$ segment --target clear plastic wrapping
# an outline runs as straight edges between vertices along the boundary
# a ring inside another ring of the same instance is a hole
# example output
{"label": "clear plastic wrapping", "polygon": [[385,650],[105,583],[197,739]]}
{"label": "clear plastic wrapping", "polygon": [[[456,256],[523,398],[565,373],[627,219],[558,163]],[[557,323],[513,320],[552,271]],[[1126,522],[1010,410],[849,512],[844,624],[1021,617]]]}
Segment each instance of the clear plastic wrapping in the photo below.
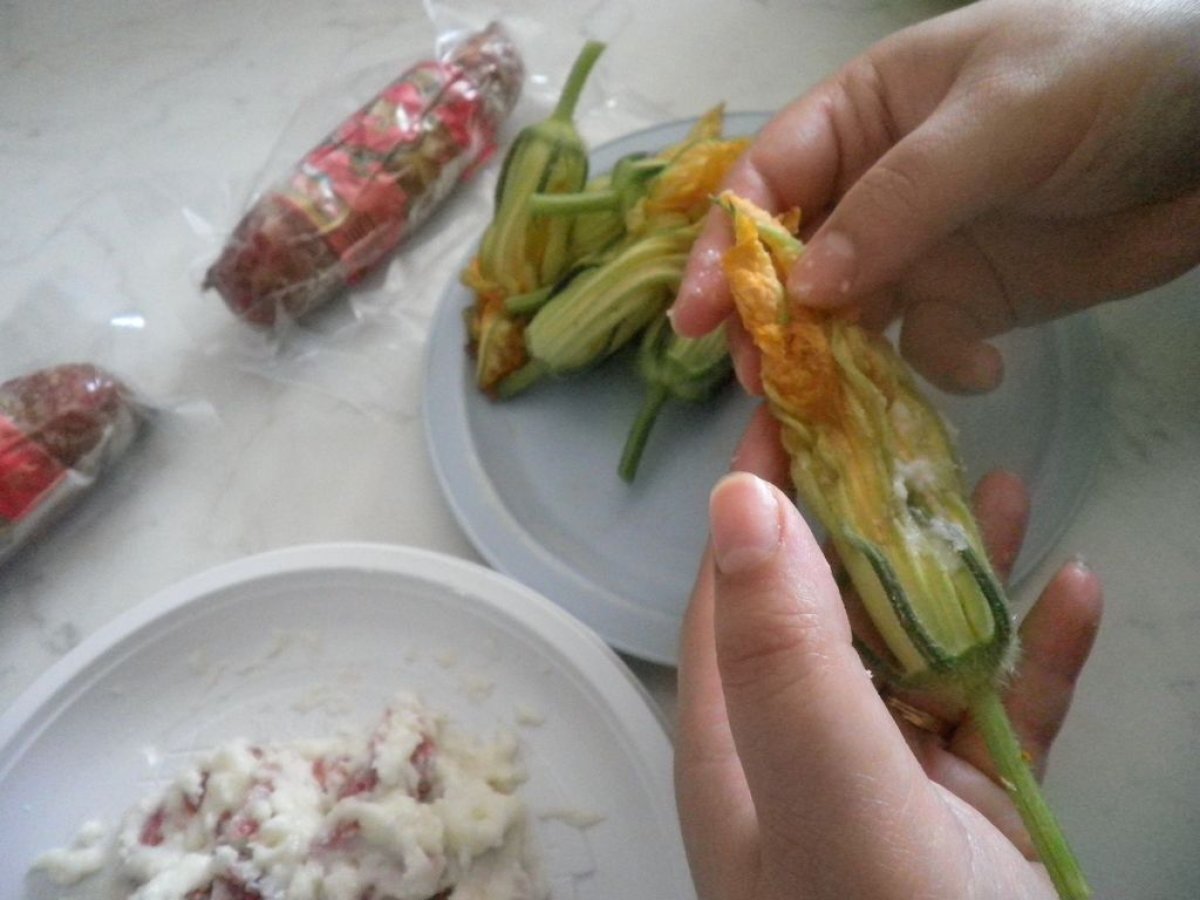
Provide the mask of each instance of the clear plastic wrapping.
{"label": "clear plastic wrapping", "polygon": [[[124,294],[98,284],[90,286],[65,275],[55,282],[35,284],[0,316],[0,565],[11,560],[28,547],[49,542],[79,511],[93,528],[118,520],[140,484],[159,478],[163,461],[173,460],[202,433],[206,440],[219,435],[219,422],[209,403],[187,394],[169,374],[174,353],[165,329],[153,327],[142,309]],[[150,459],[156,460],[152,479],[144,469]]]}
{"label": "clear plastic wrapping", "polygon": [[66,510],[130,449],[148,415],[129,387],[109,371],[90,363],[66,363],[35,370],[0,383],[0,563],[20,548],[23,543]]}
{"label": "clear plastic wrapping", "polygon": [[525,70],[518,50],[502,26],[494,23],[446,48],[440,57],[412,64],[327,136],[249,208],[205,277],[204,286],[218,291],[233,312],[254,325],[274,325],[280,318],[300,318],[332,299],[384,261],[410,231],[425,221],[456,185],[496,152],[500,129],[520,96]]}
{"label": "clear plastic wrapping", "polygon": [[[429,29],[413,29],[387,62],[364,60],[363,67],[323,83],[295,108],[257,172],[229,170],[227,182],[199,184],[182,177],[176,186],[176,218],[189,229],[191,254],[186,271],[197,291],[196,299],[179,312],[187,324],[188,338],[213,366],[227,367],[327,394],[370,414],[390,418],[416,416],[419,410],[421,361],[433,314],[489,220],[499,163],[509,141],[525,125],[545,117],[554,104],[563,79],[584,37],[613,38],[625,27],[631,10],[625,3],[604,3],[585,21],[563,25],[547,1],[519,7],[476,2],[445,4],[428,1],[424,4]],[[267,326],[249,327],[201,288],[244,214],[275,191],[338,121],[353,121],[380,89],[423,58],[443,60],[497,21],[525,63],[521,96],[499,131],[491,159],[480,158],[431,208],[419,229],[411,221],[401,243],[322,302],[298,317],[285,310]],[[667,114],[624,92],[618,98],[607,84],[603,60],[579,110],[593,139],[601,141],[660,120]]]}

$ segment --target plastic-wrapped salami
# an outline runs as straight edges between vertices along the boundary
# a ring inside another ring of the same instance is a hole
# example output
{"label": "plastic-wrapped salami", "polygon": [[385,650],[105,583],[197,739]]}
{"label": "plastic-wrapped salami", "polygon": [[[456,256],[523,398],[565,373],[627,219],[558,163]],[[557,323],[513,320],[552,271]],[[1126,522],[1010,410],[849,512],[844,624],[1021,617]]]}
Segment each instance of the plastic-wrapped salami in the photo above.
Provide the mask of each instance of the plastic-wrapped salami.
{"label": "plastic-wrapped salami", "polygon": [[495,153],[500,127],[518,100],[524,77],[524,65],[514,44],[501,26],[495,24],[463,41],[444,58],[415,64],[342,124],[294,167],[287,177],[259,199],[240,221],[219,257],[207,273],[204,286],[216,289],[233,312],[253,324],[270,325],[282,317],[298,318],[330,300],[378,264],[437,207],[454,186]]}
{"label": "plastic-wrapped salami", "polygon": [[131,445],[147,415],[124,384],[101,368],[88,364],[65,364],[32,372],[0,384],[0,562],[17,550],[23,542],[93,484]]}

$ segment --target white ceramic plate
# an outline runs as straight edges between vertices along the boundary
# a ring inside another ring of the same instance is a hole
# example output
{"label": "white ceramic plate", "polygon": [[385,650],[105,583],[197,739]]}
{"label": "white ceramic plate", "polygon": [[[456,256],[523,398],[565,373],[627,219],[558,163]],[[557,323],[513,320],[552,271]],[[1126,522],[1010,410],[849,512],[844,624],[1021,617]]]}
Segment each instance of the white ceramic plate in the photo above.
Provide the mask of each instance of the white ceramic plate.
{"label": "white ceramic plate", "polygon": [[341,725],[368,726],[398,691],[413,690],[458,727],[487,737],[499,726],[516,731],[530,777],[520,792],[534,816],[543,860],[556,900],[693,896],[675,816],[669,739],[650,701],[617,656],[592,632],[536,593],[478,565],[423,551],[370,545],[326,545],[275,552],[221,567],[166,590],[78,646],[0,718],[0,790],[5,848],[0,857],[0,896],[7,898],[103,898],[101,877],[62,892],[27,869],[40,852],[68,843],[85,820],[112,820],[198,751],[239,735],[262,741],[320,736]]}
{"label": "white ceramic plate", "polygon": [[[504,404],[489,401],[474,387],[461,315],[472,298],[454,277],[432,324],[426,367],[424,410],[430,452],[447,498],[462,528],[486,560],[574,613],[619,650],[655,662],[675,664],[679,624],[706,536],[707,493],[727,466],[755,403],[731,387],[708,406],[669,405],[660,417],[632,487],[618,479],[616,469],[627,430],[643,395],[628,359],[620,356],[581,376],[538,386]],[[1012,334],[998,341],[1010,372],[1003,387],[987,396],[967,399],[930,392],[957,430],[964,461],[972,482],[991,468],[1003,467],[1022,475],[1030,486],[1034,504],[1028,537],[1014,572],[1014,584],[1026,575],[1048,550],[1074,514],[1093,469],[1097,444],[1101,362],[1097,334],[1087,316]],[[626,153],[656,150],[687,135],[691,120],[638,132],[597,149],[592,157],[593,172],[604,172]],[[750,134],[766,120],[760,113],[727,116],[727,134]]]}

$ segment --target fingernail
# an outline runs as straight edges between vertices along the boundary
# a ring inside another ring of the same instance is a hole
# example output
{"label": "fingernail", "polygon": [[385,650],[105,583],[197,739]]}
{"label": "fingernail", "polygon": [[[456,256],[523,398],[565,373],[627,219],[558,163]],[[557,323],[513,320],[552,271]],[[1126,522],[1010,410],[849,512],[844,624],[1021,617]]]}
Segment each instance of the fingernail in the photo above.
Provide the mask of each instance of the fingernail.
{"label": "fingernail", "polygon": [[1072,556],[1071,561],[1075,568],[1081,572],[1087,574],[1094,572],[1092,568],[1085,558],[1081,554],[1077,553]]}
{"label": "fingernail", "polygon": [[808,245],[800,261],[789,275],[788,290],[793,299],[801,303],[815,305],[837,304],[850,295],[853,285],[856,256],[852,241],[844,234],[837,231],[820,236]]}
{"label": "fingernail", "polygon": [[776,494],[766,482],[748,473],[734,473],[723,478],[714,488],[710,498],[711,537],[715,561],[719,570],[726,574],[736,574],[755,568],[769,559],[778,549],[781,537],[780,512]]}

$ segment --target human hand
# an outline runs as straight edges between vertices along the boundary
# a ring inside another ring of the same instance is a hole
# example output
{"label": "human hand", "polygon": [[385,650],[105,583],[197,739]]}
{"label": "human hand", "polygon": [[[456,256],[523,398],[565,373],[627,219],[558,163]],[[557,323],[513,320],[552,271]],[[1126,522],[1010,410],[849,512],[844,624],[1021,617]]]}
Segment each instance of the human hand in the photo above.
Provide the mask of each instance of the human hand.
{"label": "human hand", "polygon": [[[948,390],[979,391],[997,386],[1003,375],[1001,357],[985,340],[1009,330],[1162,285],[1200,262],[1200,6],[1187,0],[1078,0],[1050,3],[1033,0],[983,0],[888,37],[773,117],[731,174],[727,186],[773,212],[799,206],[804,215],[808,251],[789,276],[788,291],[798,302],[827,307],[856,304],[872,328],[902,319],[900,349],[921,374]],[[716,212],[697,242],[671,315],[677,332],[696,337],[730,316],[732,305],[719,263],[730,234],[723,214]],[[757,355],[733,318],[732,350],[741,382],[758,391]]]}
{"label": "human hand", "polygon": [[[698,894],[705,900],[870,897],[1053,897],[1053,887],[1033,855],[1027,832],[995,775],[982,741],[968,721],[946,721],[943,729],[927,730],[943,710],[921,709],[917,698],[905,698],[904,717],[895,718],[854,651],[847,614],[825,557],[793,505],[776,487],[746,472],[722,480],[711,497],[712,538],[685,618],[679,672],[679,719],[676,742],[676,787],[682,829]],[[1100,622],[1101,592],[1097,577],[1079,564],[1069,564],[1053,578],[1020,627],[1024,652],[1007,693],[1005,705],[1036,771],[1041,772]],[[996,473],[982,481],[974,497],[977,513],[998,573],[1007,573],[1019,548],[1028,507],[1024,491],[1014,477]]]}

